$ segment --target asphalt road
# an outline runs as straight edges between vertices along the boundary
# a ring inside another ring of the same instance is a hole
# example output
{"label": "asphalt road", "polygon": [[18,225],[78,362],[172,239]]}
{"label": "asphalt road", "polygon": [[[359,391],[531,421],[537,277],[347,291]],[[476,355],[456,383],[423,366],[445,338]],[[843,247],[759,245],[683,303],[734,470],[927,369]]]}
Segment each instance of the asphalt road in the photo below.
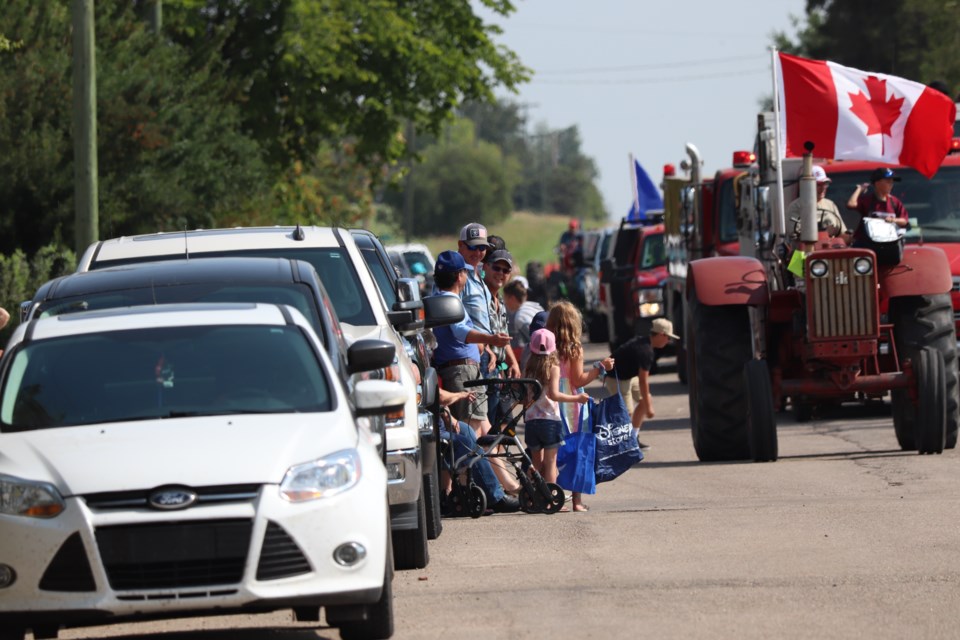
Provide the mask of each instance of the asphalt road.
{"label": "asphalt road", "polygon": [[[960,600],[960,523],[957,493],[960,452],[927,457],[898,451],[888,411],[882,407],[866,410],[849,409],[828,419],[799,424],[788,414],[778,415],[781,460],[774,463],[698,463],[691,444],[686,393],[669,365],[652,378],[657,416],[645,426],[642,439],[650,445],[645,461],[586,500],[591,512],[548,515],[500,514],[482,518],[445,520],[444,534],[431,544],[431,563],[427,570],[398,573],[395,582],[396,638],[476,640],[562,638],[960,638],[957,604]],[[269,615],[203,619],[66,631],[62,638],[130,637],[145,640],[197,638],[224,640],[338,638],[337,631],[294,624],[288,612]],[[599,347],[587,347],[587,360],[605,355]]]}

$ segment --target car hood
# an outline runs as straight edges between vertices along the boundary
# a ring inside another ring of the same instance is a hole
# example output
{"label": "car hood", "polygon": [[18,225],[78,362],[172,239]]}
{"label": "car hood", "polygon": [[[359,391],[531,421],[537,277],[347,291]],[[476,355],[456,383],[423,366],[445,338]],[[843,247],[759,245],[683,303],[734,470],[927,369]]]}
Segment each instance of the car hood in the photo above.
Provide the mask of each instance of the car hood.
{"label": "car hood", "polygon": [[344,409],[330,413],[215,416],[113,423],[2,434],[0,438],[0,472],[29,480],[52,482],[66,496],[99,492],[144,489],[170,484],[180,484],[193,487],[238,484],[280,483],[290,466],[358,446],[358,432],[348,411]]}

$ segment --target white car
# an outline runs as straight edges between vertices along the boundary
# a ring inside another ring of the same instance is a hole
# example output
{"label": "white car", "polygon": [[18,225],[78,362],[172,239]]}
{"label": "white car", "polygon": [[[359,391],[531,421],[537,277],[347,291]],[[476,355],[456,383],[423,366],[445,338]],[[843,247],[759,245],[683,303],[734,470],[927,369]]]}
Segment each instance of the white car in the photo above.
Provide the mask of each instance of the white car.
{"label": "white car", "polygon": [[[406,352],[399,332],[411,328],[453,323],[463,319],[463,310],[459,307],[453,317],[434,316],[422,301],[399,302],[389,309],[350,231],[331,227],[298,226],[218,229],[160,233],[110,239],[92,244],[78,262],[78,272],[113,266],[166,259],[234,256],[279,257],[304,260],[315,267],[331,299],[343,330],[353,339],[378,339],[393,343],[396,348],[396,364],[385,369],[384,376],[400,382],[408,392],[403,410],[386,415],[387,464],[395,560],[397,569],[416,569],[426,567],[429,561],[427,524],[431,508],[439,503],[438,497],[426,495],[423,479],[425,447],[435,446],[430,398],[418,398],[414,366]],[[439,480],[435,477],[429,485],[439,488]],[[398,291],[398,300],[407,299]]]}
{"label": "white car", "polygon": [[[380,380],[360,381],[349,398],[308,321],[292,307],[256,304],[192,304],[92,311],[31,321],[14,331],[0,366],[0,637],[21,639],[28,628],[37,637],[54,638],[60,628],[159,618],[293,609],[298,620],[319,620],[321,606],[343,637],[389,637],[393,632],[391,548],[385,467],[376,450],[377,438],[358,417],[394,410],[407,400],[399,384]],[[352,362],[380,366],[394,357],[391,345],[367,342],[353,345]]]}

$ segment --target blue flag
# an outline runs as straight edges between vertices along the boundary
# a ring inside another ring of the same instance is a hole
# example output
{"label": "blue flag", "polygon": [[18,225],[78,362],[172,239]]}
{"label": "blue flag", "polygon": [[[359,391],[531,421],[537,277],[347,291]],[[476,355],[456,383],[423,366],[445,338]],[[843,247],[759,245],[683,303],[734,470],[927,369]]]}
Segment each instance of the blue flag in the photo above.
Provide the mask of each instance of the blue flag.
{"label": "blue flag", "polygon": [[631,221],[648,221],[646,212],[650,210],[663,209],[664,204],[658,188],[647,174],[638,161],[634,159],[633,185],[634,199],[626,218]]}

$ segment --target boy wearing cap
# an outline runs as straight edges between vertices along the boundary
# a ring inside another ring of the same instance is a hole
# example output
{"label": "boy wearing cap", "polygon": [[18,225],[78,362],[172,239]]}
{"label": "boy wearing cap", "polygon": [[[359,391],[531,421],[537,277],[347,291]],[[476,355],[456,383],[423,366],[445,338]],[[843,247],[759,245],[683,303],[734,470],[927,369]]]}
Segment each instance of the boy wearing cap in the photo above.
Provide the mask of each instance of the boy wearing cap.
{"label": "boy wearing cap", "polygon": [[[619,392],[624,399],[626,407],[631,416],[634,437],[638,437],[644,419],[655,417],[649,385],[649,374],[655,361],[654,349],[660,349],[666,346],[671,339],[679,339],[674,333],[671,321],[664,318],[658,318],[653,321],[649,337],[645,336],[635,336],[613,351],[615,377],[607,375],[604,381],[605,388],[612,394]],[[638,441],[641,448],[648,448],[645,444]]]}
{"label": "boy wearing cap", "polygon": [[[492,335],[486,332],[478,331],[470,317],[466,316],[463,321],[453,325],[435,328],[434,333],[437,343],[433,358],[444,389],[453,392],[464,390],[465,381],[480,379],[480,355],[477,345],[506,346],[509,342],[509,336],[505,334]],[[466,285],[468,274],[467,266],[462,256],[455,251],[444,251],[438,256],[435,266],[435,283],[441,295],[459,296]],[[491,429],[487,416],[487,401],[481,387],[477,387],[475,401],[462,400],[452,405],[451,410],[454,416],[469,423],[482,436]]]}
{"label": "boy wearing cap", "polygon": [[[818,230],[825,231],[832,237],[841,236],[844,240],[848,240],[851,233],[847,228],[836,204],[825,195],[831,180],[822,167],[816,164],[812,168],[812,174],[816,182],[816,202]],[[796,198],[788,207],[786,213],[787,220],[795,219],[799,221],[801,216],[800,205],[800,199]],[[795,226],[795,231],[799,232],[799,222]]]}
{"label": "boy wearing cap", "polygon": [[[848,209],[855,210],[861,215],[861,219],[867,217],[875,217],[884,219],[895,224],[901,228],[909,228],[909,215],[902,202],[896,197],[892,195],[893,183],[901,180],[891,168],[879,167],[872,172],[869,184],[862,184],[857,186],[847,203]],[[860,223],[854,233],[855,244],[865,240],[864,224]],[[872,194],[867,191],[872,184],[873,188]]]}

